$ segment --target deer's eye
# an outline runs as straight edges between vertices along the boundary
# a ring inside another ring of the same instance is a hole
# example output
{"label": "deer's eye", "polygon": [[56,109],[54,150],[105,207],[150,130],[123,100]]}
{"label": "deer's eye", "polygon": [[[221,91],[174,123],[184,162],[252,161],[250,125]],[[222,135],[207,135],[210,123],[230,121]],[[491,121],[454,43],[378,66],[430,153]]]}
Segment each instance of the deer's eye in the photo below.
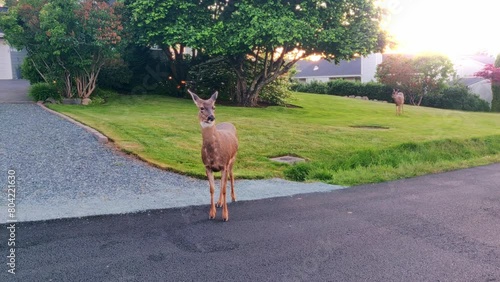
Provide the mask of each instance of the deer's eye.
{"label": "deer's eye", "polygon": [[202,111],[206,109],[204,107],[200,107],[201,112]]}

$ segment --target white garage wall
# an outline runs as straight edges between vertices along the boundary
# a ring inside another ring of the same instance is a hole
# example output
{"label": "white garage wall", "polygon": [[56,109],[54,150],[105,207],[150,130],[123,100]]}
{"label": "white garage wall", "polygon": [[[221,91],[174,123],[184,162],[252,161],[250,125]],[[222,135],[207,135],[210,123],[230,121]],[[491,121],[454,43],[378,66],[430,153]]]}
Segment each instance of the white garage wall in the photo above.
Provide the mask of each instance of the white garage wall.
{"label": "white garage wall", "polygon": [[10,52],[10,48],[4,41],[4,39],[0,39],[0,79],[13,79],[12,72],[12,66]]}

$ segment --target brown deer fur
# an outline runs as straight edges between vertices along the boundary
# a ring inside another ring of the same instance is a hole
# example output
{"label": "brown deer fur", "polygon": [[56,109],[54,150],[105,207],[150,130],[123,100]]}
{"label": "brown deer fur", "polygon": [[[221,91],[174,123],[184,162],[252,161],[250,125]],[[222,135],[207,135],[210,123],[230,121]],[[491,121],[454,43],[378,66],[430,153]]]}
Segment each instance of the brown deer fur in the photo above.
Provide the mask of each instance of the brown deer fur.
{"label": "brown deer fur", "polygon": [[393,89],[392,98],[394,99],[396,106],[396,115],[399,115],[403,113],[404,98],[404,94],[397,89]]}
{"label": "brown deer fur", "polygon": [[222,123],[215,125],[215,102],[218,94],[216,91],[207,101],[200,98],[194,93],[188,90],[199,110],[198,116],[202,130],[202,137],[203,141],[201,153],[204,166],[205,164],[206,173],[209,183],[210,188],[211,204],[209,214],[209,219],[214,219],[216,215],[216,207],[214,203],[214,193],[215,189],[214,172],[221,172],[221,188],[217,207],[222,207],[222,217],[225,222],[229,219],[226,196],[226,190],[228,175],[231,183],[231,195],[232,201],[236,201],[234,190],[234,184],[233,167],[238,147],[238,141],[235,127],[230,123]]}

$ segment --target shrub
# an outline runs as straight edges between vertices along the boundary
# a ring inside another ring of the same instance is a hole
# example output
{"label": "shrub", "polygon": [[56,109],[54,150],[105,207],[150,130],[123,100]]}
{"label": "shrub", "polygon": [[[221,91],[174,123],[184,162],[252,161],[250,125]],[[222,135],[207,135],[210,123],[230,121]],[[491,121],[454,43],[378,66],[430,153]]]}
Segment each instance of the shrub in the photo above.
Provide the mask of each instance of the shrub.
{"label": "shrub", "polygon": [[61,98],[60,94],[59,94],[55,85],[50,84],[42,82],[41,82],[31,85],[28,91],[29,96],[33,98],[33,100],[38,101],[44,101],[49,98],[52,98],[59,101]]}
{"label": "shrub", "polygon": [[359,82],[355,82],[339,79],[331,81],[330,80],[327,84],[328,89],[327,93],[332,95],[345,96],[354,95],[365,96],[367,95],[362,95],[362,89],[363,85]]}
{"label": "shrub", "polygon": [[291,84],[287,76],[282,76],[277,79],[264,87],[261,92],[259,96],[259,100],[275,105],[285,105],[287,99],[291,97],[290,86]]}
{"label": "shrub", "polygon": [[112,90],[97,88],[93,93],[92,98],[91,96],[92,101],[97,103],[98,102],[94,101],[96,98],[101,99],[103,100],[102,104],[103,103],[111,100],[114,99],[120,95],[116,92]]}
{"label": "shrub", "polygon": [[286,178],[294,181],[305,181],[307,176],[309,175],[310,167],[310,165],[306,163],[299,163],[290,167],[284,171],[284,174]]}
{"label": "shrub", "polygon": [[492,85],[492,90],[493,98],[491,104],[491,111],[494,112],[500,112],[500,85]]}
{"label": "shrub", "polygon": [[119,58],[113,58],[106,61],[99,74],[97,83],[100,87],[114,89],[123,91],[128,89],[130,80],[132,76],[132,72],[129,68],[127,64],[123,59]]}

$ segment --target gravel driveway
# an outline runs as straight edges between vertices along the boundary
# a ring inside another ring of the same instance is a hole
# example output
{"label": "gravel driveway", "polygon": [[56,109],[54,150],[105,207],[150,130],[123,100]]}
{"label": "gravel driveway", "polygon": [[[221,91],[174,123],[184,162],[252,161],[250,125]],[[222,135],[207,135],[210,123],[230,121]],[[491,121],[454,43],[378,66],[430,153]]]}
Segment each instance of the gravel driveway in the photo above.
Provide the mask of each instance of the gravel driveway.
{"label": "gravel driveway", "polygon": [[[209,193],[207,181],[187,177],[152,167],[142,162],[119,153],[110,147],[99,143],[91,134],[79,127],[46,111],[36,104],[18,104],[0,103],[0,174],[0,179],[4,180],[0,210],[0,223],[5,223],[7,219],[7,170],[14,170],[17,178],[16,189],[16,211],[18,221],[27,221],[95,215],[133,212],[150,209],[157,209],[195,205],[207,205],[208,213]],[[252,181],[242,180],[236,182],[236,194],[239,201],[291,195],[310,192],[332,191],[343,187],[318,183],[298,183],[277,179]]]}

